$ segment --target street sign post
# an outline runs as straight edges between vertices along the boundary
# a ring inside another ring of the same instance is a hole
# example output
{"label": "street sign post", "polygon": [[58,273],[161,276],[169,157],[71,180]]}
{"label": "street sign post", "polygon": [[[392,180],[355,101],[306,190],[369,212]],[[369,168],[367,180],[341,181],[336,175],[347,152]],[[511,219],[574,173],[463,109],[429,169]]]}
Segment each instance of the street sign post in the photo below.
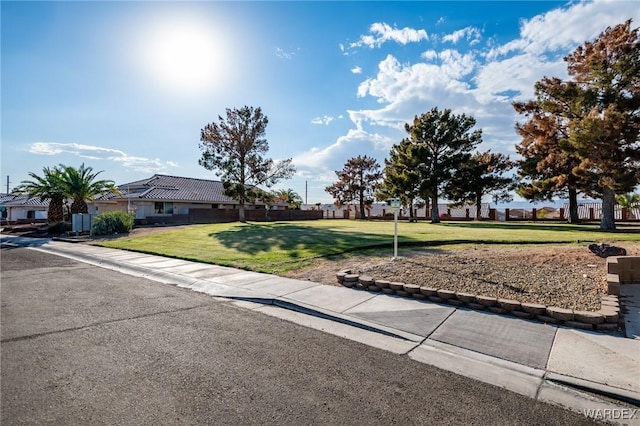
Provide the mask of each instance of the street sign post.
{"label": "street sign post", "polygon": [[398,214],[401,207],[400,198],[392,198],[388,200],[388,201],[394,213],[394,255],[392,260],[396,260],[398,257],[398,235],[397,230]]}

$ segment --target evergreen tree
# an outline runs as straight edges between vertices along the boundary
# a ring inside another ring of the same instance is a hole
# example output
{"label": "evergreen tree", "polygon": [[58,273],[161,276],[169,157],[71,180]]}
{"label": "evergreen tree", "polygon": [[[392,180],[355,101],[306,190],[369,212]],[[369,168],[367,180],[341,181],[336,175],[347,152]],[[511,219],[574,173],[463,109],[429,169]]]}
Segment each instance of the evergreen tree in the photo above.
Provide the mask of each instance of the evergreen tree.
{"label": "evergreen tree", "polygon": [[378,162],[373,158],[365,155],[351,158],[346,162],[342,170],[335,172],[338,178],[335,183],[325,188],[326,192],[330,193],[339,205],[343,205],[354,201],[358,201],[361,220],[365,218],[365,205],[370,204],[373,200],[374,194],[380,183],[382,176]]}
{"label": "evergreen tree", "polygon": [[209,170],[216,171],[221,178],[225,194],[239,201],[239,220],[245,222],[244,208],[246,203],[257,197],[256,187],[263,185],[269,188],[281,179],[290,178],[295,173],[295,169],[290,160],[274,161],[264,157],[269,148],[265,136],[268,119],[259,108],[245,106],[239,109],[226,109],[226,119],[218,115],[218,122],[206,125],[201,131],[200,148],[203,152],[198,164]]}
{"label": "evergreen tree", "polygon": [[513,178],[505,175],[515,166],[505,154],[486,152],[474,154],[456,170],[452,178],[448,183],[445,191],[449,199],[457,202],[460,206],[471,202],[475,207],[475,220],[480,220],[483,195],[491,194],[497,201],[512,201]]}
{"label": "evergreen tree", "polygon": [[419,177],[419,189],[421,197],[431,201],[431,223],[439,223],[438,199],[441,192],[451,180],[454,171],[469,159],[473,150],[481,141],[481,130],[471,131],[476,123],[474,118],[463,114],[455,116],[449,108],[439,112],[437,107],[426,113],[415,117],[411,124],[405,124],[405,129],[410,135],[409,140],[413,146],[411,151],[417,164],[416,170]]}
{"label": "evergreen tree", "polygon": [[411,143],[410,139],[405,138],[398,144],[394,144],[390,150],[389,157],[385,160],[384,177],[383,182],[376,195],[377,199],[384,200],[391,198],[399,198],[402,205],[409,208],[409,216],[413,220],[413,207],[416,202],[420,203],[420,179],[417,169],[418,163],[413,152],[415,145]]}

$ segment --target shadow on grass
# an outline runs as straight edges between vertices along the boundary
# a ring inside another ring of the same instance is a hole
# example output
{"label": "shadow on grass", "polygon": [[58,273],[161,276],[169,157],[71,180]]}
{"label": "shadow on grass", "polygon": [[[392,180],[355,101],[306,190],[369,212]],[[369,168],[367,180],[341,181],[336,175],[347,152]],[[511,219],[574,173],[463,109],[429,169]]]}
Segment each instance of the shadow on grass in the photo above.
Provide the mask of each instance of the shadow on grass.
{"label": "shadow on grass", "polygon": [[[227,247],[231,248],[243,253],[254,255],[274,250],[284,251],[292,259],[302,257],[301,251],[307,252],[303,257],[331,256],[354,251],[392,246],[394,237],[387,234],[365,233],[342,233],[336,230],[312,227],[307,227],[294,224],[282,223],[259,224],[255,223],[248,223],[231,230],[208,234],[210,238],[215,238]],[[420,241],[407,237],[402,237],[404,243],[420,244]]]}

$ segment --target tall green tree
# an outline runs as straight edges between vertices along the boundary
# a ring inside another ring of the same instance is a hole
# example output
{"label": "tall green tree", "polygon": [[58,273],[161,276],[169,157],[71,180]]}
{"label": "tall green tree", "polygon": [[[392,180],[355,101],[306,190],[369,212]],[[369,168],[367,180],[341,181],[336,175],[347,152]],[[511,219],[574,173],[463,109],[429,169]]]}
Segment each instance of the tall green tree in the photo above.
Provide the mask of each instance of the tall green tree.
{"label": "tall green tree", "polygon": [[482,198],[490,193],[496,199],[503,201],[512,201],[513,178],[506,174],[515,166],[505,154],[488,152],[476,153],[458,167],[447,184],[445,191],[448,199],[462,205],[472,203],[475,207],[475,220],[480,220],[481,216]]}
{"label": "tall green tree", "polygon": [[244,205],[253,199],[256,193],[255,188],[262,185],[270,187],[282,179],[290,178],[295,172],[295,168],[291,163],[291,159],[276,161],[265,157],[269,148],[268,143],[265,137],[268,118],[262,112],[261,108],[244,106],[238,109],[226,109],[226,117],[218,116],[218,122],[209,123],[201,130],[200,147],[203,153],[198,163],[208,170],[214,171],[222,179],[225,194],[239,201],[239,220],[245,222]]}
{"label": "tall green tree", "polygon": [[419,185],[421,197],[426,200],[431,200],[431,223],[439,223],[438,198],[452,176],[454,171],[469,159],[473,150],[481,142],[482,130],[472,130],[476,123],[474,118],[465,114],[455,115],[449,108],[439,112],[437,107],[426,113],[415,117],[411,124],[405,124],[405,129],[409,134],[409,141],[413,145],[412,152],[418,164],[416,169],[419,176]]}
{"label": "tall green tree", "polygon": [[380,200],[385,200],[391,198],[399,198],[402,205],[409,208],[409,216],[413,220],[413,209],[414,205],[423,201],[420,197],[420,176],[417,170],[419,164],[416,157],[413,152],[415,146],[410,139],[405,138],[398,144],[394,144],[391,149],[388,158],[385,159],[384,176],[382,184],[376,194],[376,198]]}
{"label": "tall green tree", "polygon": [[273,191],[273,195],[275,196],[275,200],[285,202],[289,204],[290,208],[295,209],[301,209],[302,200],[301,196],[291,188],[287,189],[282,189]]}
{"label": "tall green tree", "polygon": [[55,223],[64,221],[64,212],[63,208],[66,195],[62,182],[60,169],[55,168],[44,167],[42,175],[40,176],[33,172],[29,172],[29,176],[34,180],[28,180],[22,181],[20,185],[15,189],[16,192],[29,195],[31,197],[39,197],[41,201],[49,199],[48,212],[48,223]]}
{"label": "tall green tree", "polygon": [[62,187],[66,196],[72,199],[72,202],[70,210],[71,214],[80,213],[88,213],[88,207],[86,201],[93,200],[98,196],[110,193],[120,194],[120,193],[112,180],[95,180],[103,171],[94,172],[92,167],[86,167],[83,163],[78,169],[70,166],[59,165],[60,177],[62,183]]}
{"label": "tall green tree", "polygon": [[382,174],[379,164],[376,159],[365,155],[351,158],[346,162],[342,170],[335,171],[338,179],[335,183],[325,188],[325,191],[331,194],[338,204],[343,205],[355,201],[359,202],[360,218],[365,219],[365,205],[370,204],[373,200],[375,192],[382,178]]}
{"label": "tall green tree", "polygon": [[616,193],[630,192],[640,181],[640,53],[639,28],[631,29],[631,19],[612,28],[608,27],[595,41],[587,42],[565,58],[568,65],[568,72],[582,91],[580,101],[589,108],[588,113],[571,120],[570,127],[569,146],[582,160],[578,170],[579,174],[597,177],[598,187],[602,194],[602,209],[601,230],[615,230],[614,211]]}

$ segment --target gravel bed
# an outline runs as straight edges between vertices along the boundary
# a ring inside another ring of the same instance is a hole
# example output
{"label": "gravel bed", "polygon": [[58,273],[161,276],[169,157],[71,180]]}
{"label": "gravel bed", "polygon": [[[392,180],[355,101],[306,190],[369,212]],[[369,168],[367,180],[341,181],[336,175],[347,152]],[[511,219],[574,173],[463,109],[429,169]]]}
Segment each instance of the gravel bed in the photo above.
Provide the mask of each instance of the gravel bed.
{"label": "gravel bed", "polygon": [[[452,253],[433,253],[414,256],[353,269],[378,279],[384,279],[478,295],[502,298],[579,310],[599,310],[600,300],[607,290],[605,261],[592,255],[586,256],[580,261],[568,261],[567,257],[570,253],[563,253],[561,257],[553,256],[554,248],[549,253],[538,249],[528,253],[518,250],[514,252],[497,249],[499,253],[487,250],[463,250]],[[579,258],[584,257],[573,252]]]}
{"label": "gravel bed", "polygon": [[[391,262],[390,257],[358,255],[343,259],[315,261],[313,266],[284,274],[290,277],[309,280],[337,286],[336,272],[348,268],[354,273],[371,276],[375,279],[383,279],[473,294],[578,310],[599,311],[601,297],[607,293],[606,259],[600,258],[589,251],[586,244],[508,245],[479,245],[460,247],[435,248],[422,250],[401,250],[399,259]],[[640,255],[640,244],[634,242],[618,244],[627,249],[628,255]]]}

